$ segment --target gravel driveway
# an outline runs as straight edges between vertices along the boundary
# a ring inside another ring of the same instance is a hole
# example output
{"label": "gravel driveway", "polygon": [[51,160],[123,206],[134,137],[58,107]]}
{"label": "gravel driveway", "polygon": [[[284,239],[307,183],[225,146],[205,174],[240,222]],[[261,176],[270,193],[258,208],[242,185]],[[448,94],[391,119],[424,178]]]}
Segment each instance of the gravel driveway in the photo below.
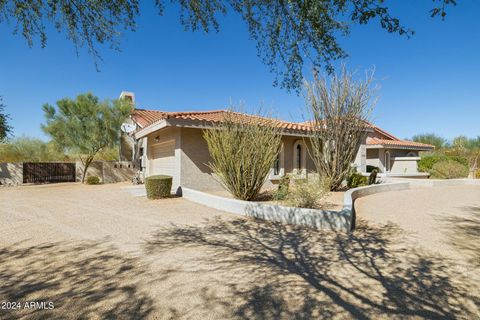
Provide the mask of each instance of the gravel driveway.
{"label": "gravel driveway", "polygon": [[[425,319],[478,318],[480,306],[478,295],[478,261],[465,253],[460,263],[434,248],[420,246],[410,238],[411,230],[397,222],[360,220],[356,232],[349,234],[324,232],[239,217],[197,205],[179,198],[153,201],[133,196],[124,190],[122,184],[93,186],[74,184],[51,185],[0,189],[0,314],[0,318],[97,319],[394,319]],[[453,194],[450,190],[442,190],[441,198],[464,196],[457,201],[466,210],[460,221],[452,220],[451,225],[464,233],[464,246],[478,245],[479,195],[465,199],[466,189]],[[371,219],[388,205],[388,197],[360,203],[357,213]],[[399,203],[409,203],[417,194],[395,193],[381,195],[404,198]],[[437,211],[435,198],[424,197],[427,209]],[[473,230],[477,236],[475,242],[466,236]],[[396,205],[398,215],[406,213]],[[449,207],[443,218],[448,218]],[[462,267],[467,273],[458,272]]]}

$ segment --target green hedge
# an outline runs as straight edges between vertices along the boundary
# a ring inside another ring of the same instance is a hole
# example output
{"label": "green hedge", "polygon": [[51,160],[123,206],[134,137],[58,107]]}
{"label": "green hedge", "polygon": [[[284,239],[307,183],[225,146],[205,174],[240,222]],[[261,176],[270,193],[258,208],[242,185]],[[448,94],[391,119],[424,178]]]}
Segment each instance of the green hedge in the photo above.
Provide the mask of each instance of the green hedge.
{"label": "green hedge", "polygon": [[464,157],[458,156],[436,155],[424,155],[418,163],[418,170],[421,172],[426,172],[431,173],[432,170],[435,164],[446,161],[453,161],[462,165],[466,168],[468,169],[469,168],[469,164],[468,160]]}
{"label": "green hedge", "polygon": [[148,199],[156,199],[169,197],[171,194],[172,183],[173,179],[171,176],[161,175],[155,175],[146,178],[145,183],[146,190]]}
{"label": "green hedge", "polygon": [[100,178],[97,176],[88,176],[86,179],[85,183],[88,185],[95,185],[100,184]]}

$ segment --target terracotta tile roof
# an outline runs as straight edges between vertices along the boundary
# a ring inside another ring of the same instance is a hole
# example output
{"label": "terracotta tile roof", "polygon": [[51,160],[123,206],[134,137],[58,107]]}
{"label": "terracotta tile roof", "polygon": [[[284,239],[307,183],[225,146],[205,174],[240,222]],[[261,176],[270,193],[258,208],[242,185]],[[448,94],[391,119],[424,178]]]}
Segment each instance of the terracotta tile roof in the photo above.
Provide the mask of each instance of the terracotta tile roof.
{"label": "terracotta tile roof", "polygon": [[[169,119],[178,119],[199,121],[212,122],[216,123],[221,122],[230,111],[224,110],[198,111],[182,112],[166,112],[153,110],[135,109],[132,113],[131,118],[143,128],[162,120]],[[427,149],[432,149],[435,147],[430,145],[411,141],[401,140],[371,123],[366,122],[367,126],[388,139],[383,139],[371,137],[367,137],[367,145],[381,145],[416,148]],[[312,130],[312,121],[308,121],[300,123],[290,122],[279,120],[274,120],[277,125],[283,129],[295,131],[300,131],[307,132]],[[239,120],[249,122],[256,122],[258,121],[266,123],[273,120],[267,118],[240,113],[232,112]]]}
{"label": "terracotta tile roof", "polygon": [[[135,109],[132,114],[132,119],[138,123],[142,128],[164,119],[176,119],[191,120],[211,122],[221,122],[228,113],[232,111],[222,110],[203,111],[181,112],[166,112],[150,110]],[[274,120],[277,125],[283,129],[299,131],[310,131],[312,126],[302,123],[289,122],[280,120]],[[266,123],[272,121],[271,119],[257,116],[234,112],[232,113],[242,121],[251,122],[256,122],[258,121]]]}
{"label": "terracotta tile roof", "polygon": [[136,109],[134,109],[131,115],[131,118],[143,128],[153,123],[163,119],[166,113],[164,112],[152,110]]}
{"label": "terracotta tile roof", "polygon": [[395,139],[397,140],[389,139],[367,138],[367,145],[376,145],[404,147],[420,148],[424,149],[432,149],[435,147],[434,146],[427,144],[405,140]]}

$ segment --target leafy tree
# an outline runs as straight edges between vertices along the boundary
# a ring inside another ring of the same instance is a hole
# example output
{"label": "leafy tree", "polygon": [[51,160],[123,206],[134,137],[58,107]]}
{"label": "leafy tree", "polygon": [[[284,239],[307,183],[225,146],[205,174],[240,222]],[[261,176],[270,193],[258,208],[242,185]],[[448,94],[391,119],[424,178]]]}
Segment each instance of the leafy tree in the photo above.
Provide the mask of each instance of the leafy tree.
{"label": "leafy tree", "polygon": [[[391,33],[409,36],[413,34],[412,30],[402,25],[398,18],[393,16],[383,0],[320,0],[314,1],[294,0],[280,1],[258,0],[171,0],[180,7],[180,22],[188,30],[218,31],[220,26],[219,17],[232,11],[241,16],[248,27],[250,37],[257,42],[258,54],[276,75],[275,82],[288,89],[301,88],[302,69],[306,63],[312,64],[315,69],[322,67],[332,71],[332,62],[347,55],[337,38],[348,34],[352,24],[366,24],[375,19],[380,22],[380,27]],[[31,47],[34,38],[39,37],[42,46],[46,45],[47,39],[46,24],[51,23],[59,32],[63,30],[76,47],[85,45],[96,60],[99,56],[96,45],[106,43],[117,49],[121,29],[134,31],[139,10],[139,0],[70,0],[66,1],[48,0],[27,1],[21,0],[0,0],[0,22],[12,22],[14,26],[13,33],[21,33]],[[456,5],[456,0],[432,0],[436,3],[431,11],[432,17],[437,16],[445,17],[447,5]],[[164,11],[164,0],[154,1],[161,15]]]}
{"label": "leafy tree", "polygon": [[0,142],[5,141],[5,140],[12,131],[12,126],[8,125],[9,115],[5,113],[5,106],[3,103],[1,95],[0,97]]}
{"label": "leafy tree", "polygon": [[313,83],[307,83],[307,103],[313,127],[311,141],[312,147],[309,151],[317,170],[322,176],[321,181],[328,181],[331,191],[338,190],[343,182],[347,177],[351,169],[351,165],[356,157],[361,142],[365,135],[368,118],[374,106],[371,84],[373,75],[367,75],[366,81],[358,81],[354,79],[352,74],[346,71],[345,66],[340,74],[334,74],[330,79],[317,77]]}
{"label": "leafy tree", "polygon": [[67,98],[57,101],[57,108],[46,103],[43,107],[46,119],[46,124],[41,126],[46,133],[52,137],[53,141],[69,151],[78,153],[81,161],[84,167],[82,178],[82,184],[85,178],[87,170],[97,154],[106,148],[114,146],[118,142],[120,135],[120,127],[122,123],[129,115],[131,106],[123,101],[117,100],[100,102],[98,98],[89,93],[80,95],[74,100]]}
{"label": "leafy tree", "polygon": [[435,146],[436,149],[441,149],[447,146],[447,140],[433,133],[427,133],[425,134],[419,134],[412,137],[412,141],[428,144]]}

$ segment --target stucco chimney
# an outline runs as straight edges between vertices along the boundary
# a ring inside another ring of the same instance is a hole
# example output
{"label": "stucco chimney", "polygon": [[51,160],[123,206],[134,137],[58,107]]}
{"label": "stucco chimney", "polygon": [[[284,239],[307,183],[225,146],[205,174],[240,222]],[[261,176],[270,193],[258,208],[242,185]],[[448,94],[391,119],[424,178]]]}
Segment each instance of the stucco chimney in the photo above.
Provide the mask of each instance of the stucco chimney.
{"label": "stucco chimney", "polygon": [[132,104],[132,107],[136,106],[135,105],[135,94],[133,92],[123,91],[122,91],[119,97],[120,101],[122,99],[124,99]]}

